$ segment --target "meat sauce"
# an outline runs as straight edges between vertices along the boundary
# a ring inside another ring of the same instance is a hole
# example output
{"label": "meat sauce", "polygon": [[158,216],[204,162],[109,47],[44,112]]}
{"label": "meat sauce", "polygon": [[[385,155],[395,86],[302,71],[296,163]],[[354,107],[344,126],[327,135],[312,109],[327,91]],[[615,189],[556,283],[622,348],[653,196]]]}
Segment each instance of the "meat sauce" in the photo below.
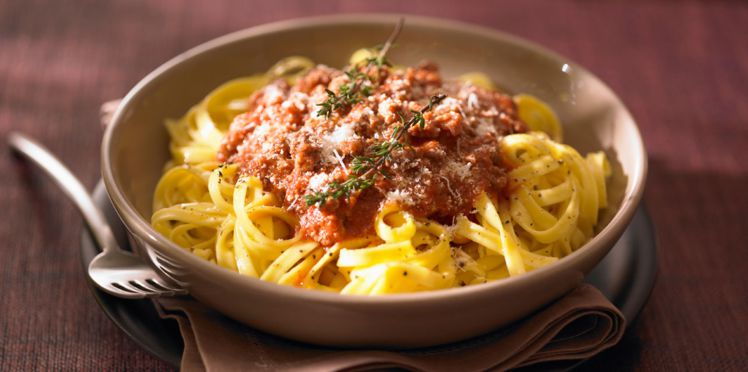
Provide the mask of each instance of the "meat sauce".
{"label": "meat sauce", "polygon": [[[403,71],[393,71],[385,67],[377,70],[375,87],[367,97],[350,107],[335,111],[329,118],[317,114],[320,104],[328,98],[327,89],[335,92],[350,80],[342,71],[321,65],[314,68],[292,86],[280,79],[251,95],[247,112],[235,118],[218,152],[218,160],[226,162],[239,163],[241,172],[261,179],[266,189],[276,194],[287,208],[298,215],[302,235],[327,246],[347,238],[372,233],[376,213],[384,203],[395,203],[415,215],[449,223],[457,214],[467,214],[473,209],[474,201],[482,192],[499,193],[505,188],[507,167],[502,162],[498,141],[504,135],[527,131],[526,125],[518,118],[516,107],[511,97],[466,83],[443,81],[436,64],[423,63]],[[388,140],[393,130],[400,122],[399,114],[408,116],[412,110],[421,110],[436,94],[446,94],[446,98],[424,114],[425,127],[413,126],[401,140],[406,146],[392,154],[392,159],[383,166],[389,177],[378,177],[372,187],[353,194],[350,198],[330,199],[321,206],[306,206],[304,195],[324,189],[332,181],[346,181],[354,157],[366,154],[369,146]]]}

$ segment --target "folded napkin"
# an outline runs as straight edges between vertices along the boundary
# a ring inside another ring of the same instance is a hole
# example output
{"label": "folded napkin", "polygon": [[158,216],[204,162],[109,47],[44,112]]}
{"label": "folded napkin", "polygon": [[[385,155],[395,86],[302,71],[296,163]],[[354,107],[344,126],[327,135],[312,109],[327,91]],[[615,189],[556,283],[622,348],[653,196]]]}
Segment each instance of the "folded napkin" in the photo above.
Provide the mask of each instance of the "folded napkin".
{"label": "folded napkin", "polygon": [[584,360],[616,344],[625,332],[625,318],[594,286],[583,284],[554,303],[525,319],[511,326],[485,336],[453,344],[428,348],[393,351],[327,348],[295,342],[257,331],[234,321],[189,298],[166,298],[155,301],[162,317],[177,319],[184,341],[184,351],[181,364],[182,371],[285,370],[333,371],[352,369],[368,369],[380,367],[399,367],[414,370],[441,371],[503,370],[544,363],[565,361],[569,366],[575,361]]}

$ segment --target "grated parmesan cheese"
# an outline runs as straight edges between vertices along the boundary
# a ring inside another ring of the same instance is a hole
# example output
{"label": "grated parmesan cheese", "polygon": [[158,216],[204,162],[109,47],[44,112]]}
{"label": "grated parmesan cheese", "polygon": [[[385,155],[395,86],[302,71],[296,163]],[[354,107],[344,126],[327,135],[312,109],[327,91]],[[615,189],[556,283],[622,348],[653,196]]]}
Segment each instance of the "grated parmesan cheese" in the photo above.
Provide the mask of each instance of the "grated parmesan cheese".
{"label": "grated parmesan cheese", "polygon": [[255,138],[262,139],[267,138],[268,134],[270,133],[271,129],[270,125],[267,123],[263,123],[263,124],[255,128],[252,134]]}
{"label": "grated parmesan cheese", "polygon": [[477,135],[482,136],[487,134],[491,134],[494,135],[497,133],[495,127],[491,121],[484,119],[480,119],[477,124],[474,128]]}
{"label": "grated parmesan cheese", "polygon": [[434,110],[438,112],[441,111],[456,111],[461,109],[460,104],[458,100],[451,97],[445,97],[447,98],[443,99],[441,103],[434,108]]}
{"label": "grated parmesan cheese", "polygon": [[406,79],[393,79],[389,81],[390,85],[390,89],[393,91],[398,91],[403,90],[411,86],[411,82]]}
{"label": "grated parmesan cheese", "polygon": [[396,112],[399,106],[400,105],[391,98],[386,98],[379,103],[378,108],[378,114],[387,122],[393,122],[396,118]]}
{"label": "grated parmesan cheese", "polygon": [[473,110],[477,110],[481,107],[480,106],[477,95],[476,94],[471,92],[467,97],[467,103],[469,108]]}
{"label": "grated parmesan cheese", "polygon": [[271,84],[266,87],[264,93],[264,101],[268,104],[276,104],[282,102],[284,98],[284,94],[282,90],[275,84]]}
{"label": "grated parmesan cheese", "polygon": [[348,123],[344,123],[334,128],[333,131],[321,136],[319,145],[323,158],[330,163],[339,163],[347,173],[347,170],[342,161],[342,157],[336,152],[344,142],[358,139],[360,137],[355,133],[353,124]]}
{"label": "grated parmesan cheese", "polygon": [[450,161],[446,164],[445,169],[448,173],[456,176],[463,180],[470,177],[472,164],[468,163],[462,163],[454,161]]}
{"label": "grated parmesan cheese", "polygon": [[355,132],[352,124],[344,123],[336,127],[332,132],[322,138],[326,145],[337,149],[342,142],[348,141],[356,138],[357,136]]}
{"label": "grated parmesan cheese", "polygon": [[327,173],[319,173],[309,178],[307,189],[310,190],[323,191],[323,186],[326,187],[329,176]]}
{"label": "grated parmesan cheese", "polygon": [[412,195],[408,192],[404,190],[397,189],[387,193],[386,196],[387,201],[398,203],[405,205],[411,205],[415,203]]}
{"label": "grated parmesan cheese", "polygon": [[494,107],[489,108],[491,109],[481,111],[480,114],[485,117],[494,117],[499,115],[499,114],[498,110]]}
{"label": "grated parmesan cheese", "polygon": [[281,104],[282,109],[288,109],[293,106],[299,111],[304,111],[306,108],[306,103],[310,97],[304,93],[299,92],[295,92],[290,95],[288,99]]}

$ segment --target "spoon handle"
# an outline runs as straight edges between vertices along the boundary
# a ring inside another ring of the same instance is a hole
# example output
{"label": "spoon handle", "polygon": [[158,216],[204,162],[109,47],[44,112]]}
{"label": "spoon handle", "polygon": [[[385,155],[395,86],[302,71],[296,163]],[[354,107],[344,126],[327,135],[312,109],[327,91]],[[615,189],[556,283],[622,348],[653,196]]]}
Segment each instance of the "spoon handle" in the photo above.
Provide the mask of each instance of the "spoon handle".
{"label": "spoon handle", "polygon": [[89,226],[96,241],[103,251],[118,249],[117,243],[105,218],[95,204],[88,191],[66,166],[59,161],[49,150],[34,140],[20,133],[11,133],[8,137],[8,142],[11,148],[33,162],[48,174],[58,186],[75,205],[83,216],[85,221]]}

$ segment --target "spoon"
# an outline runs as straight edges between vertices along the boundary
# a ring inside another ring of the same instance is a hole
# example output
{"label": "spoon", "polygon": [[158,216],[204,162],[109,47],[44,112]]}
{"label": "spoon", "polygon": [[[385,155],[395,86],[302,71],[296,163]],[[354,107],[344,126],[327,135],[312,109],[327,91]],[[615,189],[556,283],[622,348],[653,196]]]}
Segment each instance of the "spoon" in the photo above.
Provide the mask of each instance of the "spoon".
{"label": "spoon", "polygon": [[131,299],[180,295],[187,294],[186,290],[177,285],[160,278],[157,273],[140,258],[130,252],[120,249],[106,220],[86,189],[80,182],[59,160],[40,144],[28,137],[18,133],[12,133],[7,137],[10,147],[36,164],[49,175],[77,207],[91,231],[95,240],[102,251],[89,264],[88,275],[97,287],[106,292],[117,297]]}

